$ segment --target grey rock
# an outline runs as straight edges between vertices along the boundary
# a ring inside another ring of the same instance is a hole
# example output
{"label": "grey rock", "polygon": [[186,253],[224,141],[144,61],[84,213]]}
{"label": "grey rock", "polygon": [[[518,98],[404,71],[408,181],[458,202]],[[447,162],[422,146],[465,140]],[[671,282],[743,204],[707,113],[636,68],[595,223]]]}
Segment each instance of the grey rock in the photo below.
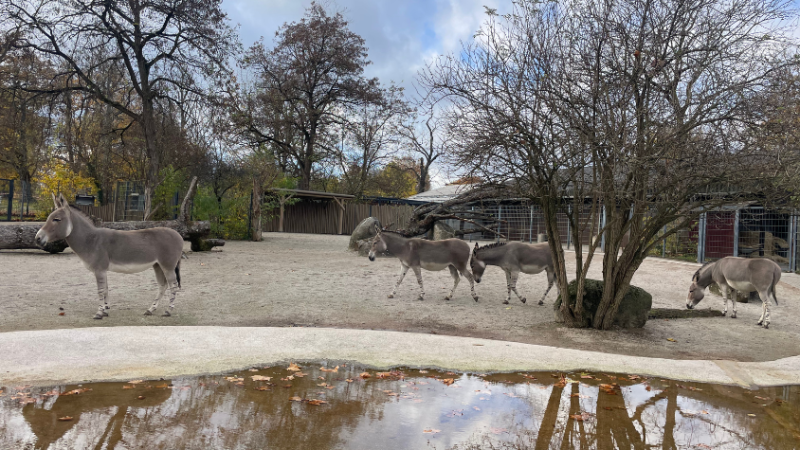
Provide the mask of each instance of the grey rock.
{"label": "grey rock", "polygon": [[373,217],[368,217],[361,222],[355,229],[352,234],[349,242],[348,249],[352,251],[361,251],[359,241],[370,239],[376,235],[378,230],[382,228],[379,220]]}
{"label": "grey rock", "polygon": [[[640,328],[645,325],[652,305],[652,296],[644,290],[631,285],[618,309],[613,325],[622,328]],[[583,300],[584,309],[581,327],[590,327],[602,297],[603,289],[603,283],[597,280],[585,279],[585,294]],[[560,294],[554,305],[556,320],[563,323],[563,318],[559,310],[563,299]],[[573,303],[577,290],[577,283],[573,280],[568,286],[570,299]]]}
{"label": "grey rock", "polygon": [[455,232],[453,228],[443,222],[438,221],[434,223],[433,232],[433,240],[443,240],[453,238],[455,237]]}

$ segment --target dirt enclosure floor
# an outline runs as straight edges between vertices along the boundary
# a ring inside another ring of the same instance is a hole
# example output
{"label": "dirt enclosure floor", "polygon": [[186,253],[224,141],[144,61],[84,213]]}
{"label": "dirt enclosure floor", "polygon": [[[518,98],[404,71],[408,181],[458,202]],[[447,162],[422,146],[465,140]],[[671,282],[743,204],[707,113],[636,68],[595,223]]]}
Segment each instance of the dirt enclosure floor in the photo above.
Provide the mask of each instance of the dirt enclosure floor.
{"label": "dirt enclosure floor", "polygon": [[[604,331],[567,329],[554,322],[555,288],[550,292],[543,307],[535,305],[546,288],[546,275],[521,275],[517,290],[528,298],[528,304],[521,304],[514,296],[510,305],[502,305],[506,293],[504,272],[490,266],[476,288],[481,300],[477,303],[470,298],[468,282],[463,278],[452,301],[443,300],[453,282],[448,271],[423,272],[426,300],[417,301],[418,287],[413,272],[409,272],[394,299],[386,298],[399,276],[400,263],[392,258],[380,258],[373,262],[346,250],[348,237],[336,236],[266,233],[264,243],[228,241],[224,247],[207,253],[191,253],[186,245],[187,256],[181,266],[182,286],[173,317],[142,316],[158,291],[153,271],[130,275],[108,273],[110,317],[100,321],[91,320],[98,304],[94,277],[70,250],[54,256],[40,251],[0,251],[0,332],[40,329],[147,325],[302,326],[377,329],[468,336],[631,355],[686,359],[728,359],[742,361],[766,361],[800,354],[800,276],[785,273],[776,293],[781,304],[772,308],[772,326],[767,331],[755,325],[761,311],[761,303],[738,304],[738,319],[721,318],[650,320],[643,329]],[[632,281],[652,294],[654,308],[683,308],[692,275],[699,265],[651,258],[646,260]],[[721,309],[721,298],[708,293],[699,307]],[[600,260],[596,261],[591,278],[600,278]],[[167,306],[163,299],[158,312]]]}

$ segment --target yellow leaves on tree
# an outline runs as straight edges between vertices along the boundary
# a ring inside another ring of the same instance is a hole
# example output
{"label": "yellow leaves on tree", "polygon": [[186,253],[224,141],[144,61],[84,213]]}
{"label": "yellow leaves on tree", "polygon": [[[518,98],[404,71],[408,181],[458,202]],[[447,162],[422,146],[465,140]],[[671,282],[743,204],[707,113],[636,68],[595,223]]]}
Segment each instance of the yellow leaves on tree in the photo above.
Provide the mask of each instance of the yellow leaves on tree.
{"label": "yellow leaves on tree", "polygon": [[52,211],[53,207],[52,195],[57,195],[62,192],[69,201],[74,201],[76,194],[80,193],[93,194],[95,191],[95,181],[90,177],[85,177],[71,170],[65,163],[58,161],[54,161],[43,169],[38,177],[33,180],[41,184],[40,199],[40,211],[45,217]]}

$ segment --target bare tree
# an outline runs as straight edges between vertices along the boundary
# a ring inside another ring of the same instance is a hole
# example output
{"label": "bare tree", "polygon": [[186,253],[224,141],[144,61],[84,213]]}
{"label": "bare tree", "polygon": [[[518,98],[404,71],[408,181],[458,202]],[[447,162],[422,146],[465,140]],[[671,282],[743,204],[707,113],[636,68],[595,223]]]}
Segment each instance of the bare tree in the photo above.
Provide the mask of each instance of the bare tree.
{"label": "bare tree", "polygon": [[[269,51],[259,42],[249,50],[245,64],[257,72],[259,84],[254,93],[257,99],[251,102],[256,109],[241,115],[244,127],[252,136],[254,142],[267,143],[289,156],[294,174],[300,179],[299,188],[309,189],[315,165],[333,152],[332,143],[324,136],[334,124],[342,124],[341,112],[348,103],[360,101],[372,101],[369,97],[375,90],[376,80],[366,80],[363,76],[364,69],[369,63],[364,40],[348,28],[348,23],[341,14],[329,15],[321,5],[312,3],[302,20],[284,25],[277,35],[275,47]],[[292,133],[284,133],[291,127]]]}
{"label": "bare tree", "polygon": [[395,132],[397,126],[409,112],[409,107],[402,97],[403,90],[393,86],[387,89],[381,89],[378,96],[371,94],[363,100],[353,104],[348,108],[343,126],[344,137],[341,148],[337,156],[337,160],[343,181],[346,187],[345,192],[361,198],[368,187],[368,183],[381,163],[391,159],[399,137]]}
{"label": "bare tree", "polygon": [[[158,146],[157,105],[162,102],[180,102],[176,92],[183,91],[203,92],[197,75],[213,77],[225,70],[227,58],[234,45],[234,36],[218,0],[189,0],[111,1],[79,0],[67,2],[56,0],[23,0],[7,4],[7,15],[13,22],[26,28],[28,33],[17,43],[22,47],[32,49],[66,67],[59,78],[67,80],[40,89],[48,92],[83,91],[116,109],[130,120],[128,127],[137,124],[144,134],[147,169],[145,175],[145,217],[150,215],[152,194],[159,182],[164,150]],[[127,75],[124,83],[108,86],[102,82],[105,73],[119,68]]]}
{"label": "bare tree", "polygon": [[402,137],[404,145],[408,145],[409,152],[415,159],[419,157],[419,164],[415,167],[414,172],[417,179],[417,193],[426,192],[430,187],[430,174],[431,166],[444,155],[452,150],[455,141],[448,131],[445,114],[435,109],[435,105],[423,105],[418,107],[425,112],[418,113],[410,120],[398,126],[398,132]]}
{"label": "bare tree", "polygon": [[[765,195],[760,186],[773,184],[781,164],[797,164],[797,150],[759,145],[752,131],[751,99],[780,91],[767,80],[772,73],[797,64],[792,44],[779,27],[781,20],[794,13],[784,1],[711,2],[700,0],[626,0],[610,3],[581,0],[547,3],[524,0],[516,3],[513,13],[500,17],[492,10],[484,27],[459,55],[440,59],[423,74],[423,83],[439,95],[447,95],[455,105],[452,121],[460,144],[455,158],[465,170],[541,205],[562,294],[569,291],[561,235],[556,216],[564,213],[570,222],[573,242],[581,243],[586,229],[595,236],[588,244],[588,253],[576,252],[576,295],[560,307],[568,325],[609,329],[636,270],[652,248],[665,236],[685,227],[705,211],[724,204]],[[594,253],[603,244],[603,297],[595,313],[584,311],[583,287]],[[630,243],[621,248],[627,234]]]}

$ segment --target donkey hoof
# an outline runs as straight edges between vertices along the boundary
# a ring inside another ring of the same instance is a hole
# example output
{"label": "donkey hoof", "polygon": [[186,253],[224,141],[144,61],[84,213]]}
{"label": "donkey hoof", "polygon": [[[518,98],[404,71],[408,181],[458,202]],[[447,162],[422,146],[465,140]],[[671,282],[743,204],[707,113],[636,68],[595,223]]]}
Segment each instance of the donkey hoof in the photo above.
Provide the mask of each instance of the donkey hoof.
{"label": "donkey hoof", "polygon": [[733,319],[736,319],[737,317],[736,313],[734,313],[736,312],[732,313],[730,317]]}
{"label": "donkey hoof", "polygon": [[150,316],[152,315],[152,311],[148,310],[145,310],[147,311],[143,314],[146,316]]}
{"label": "donkey hoof", "polygon": [[758,326],[762,326],[763,322],[761,321],[760,321],[755,324]]}
{"label": "donkey hoof", "polygon": [[527,299],[525,298],[521,298],[520,301],[524,304],[526,303]]}
{"label": "donkey hoof", "polygon": [[768,329],[769,327],[769,323],[764,323],[763,326],[764,329]]}
{"label": "donkey hoof", "polygon": [[418,299],[419,301],[423,301],[424,300],[424,296],[419,296]]}
{"label": "donkey hoof", "polygon": [[503,304],[507,304],[506,305],[510,303],[508,302],[510,301],[507,300],[503,301]]}
{"label": "donkey hoof", "polygon": [[722,313],[722,317],[725,317],[727,315],[727,311],[723,311]]}
{"label": "donkey hoof", "polygon": [[447,301],[451,300],[451,297],[450,296],[446,296],[444,299]]}
{"label": "donkey hoof", "polygon": [[474,296],[473,298],[475,302],[478,302],[479,301],[479,297],[478,296]]}
{"label": "donkey hoof", "polygon": [[394,294],[389,294],[387,297],[390,299],[394,298]]}
{"label": "donkey hoof", "polygon": [[540,306],[544,305],[544,303],[541,299],[538,303],[539,307]]}
{"label": "donkey hoof", "polygon": [[98,320],[102,320],[104,316],[102,315],[104,314],[97,313],[93,318],[93,319]]}
{"label": "donkey hoof", "polygon": [[102,314],[104,317],[108,317],[109,315],[107,311],[105,309],[102,313]]}
{"label": "donkey hoof", "polygon": [[164,311],[164,313],[160,316],[165,317],[169,317],[172,315],[168,312],[170,311]]}

